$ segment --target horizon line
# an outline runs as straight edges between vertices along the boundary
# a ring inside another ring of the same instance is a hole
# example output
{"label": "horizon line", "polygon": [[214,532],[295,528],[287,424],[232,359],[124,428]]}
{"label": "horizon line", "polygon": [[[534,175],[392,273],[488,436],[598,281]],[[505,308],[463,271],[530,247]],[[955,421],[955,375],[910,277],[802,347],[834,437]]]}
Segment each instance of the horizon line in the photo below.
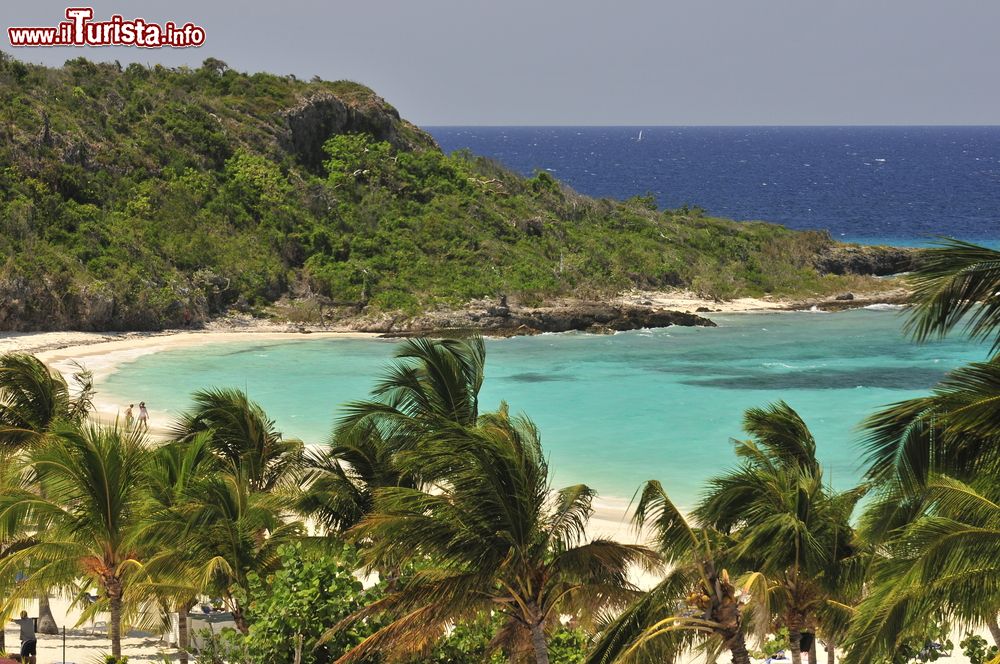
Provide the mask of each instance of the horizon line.
{"label": "horizon line", "polygon": [[539,124],[523,123],[501,124],[421,124],[416,125],[421,128],[587,128],[742,128],[1000,128],[1000,122],[990,124],[972,123],[914,123],[892,124],[877,123],[865,124],[860,123],[854,124],[583,124],[579,123],[557,124]]}

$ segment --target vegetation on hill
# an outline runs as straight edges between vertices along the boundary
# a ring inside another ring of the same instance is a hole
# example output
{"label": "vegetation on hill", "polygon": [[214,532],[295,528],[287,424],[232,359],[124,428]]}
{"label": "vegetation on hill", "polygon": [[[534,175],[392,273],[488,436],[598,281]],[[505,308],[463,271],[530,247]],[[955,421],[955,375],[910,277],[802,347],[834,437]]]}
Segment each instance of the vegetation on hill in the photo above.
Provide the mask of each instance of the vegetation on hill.
{"label": "vegetation on hill", "polygon": [[0,329],[148,329],[199,322],[230,308],[259,312],[283,296],[306,297],[351,310],[415,312],[435,305],[457,306],[473,298],[510,297],[527,304],[562,295],[599,297],[630,287],[690,286],[707,295],[826,292],[844,287],[846,277],[822,276],[812,267],[817,254],[834,244],[825,234],[796,232],[765,223],[738,223],[707,217],[699,210],[659,211],[648,196],[620,202],[579,196],[543,172],[525,179],[486,159],[467,154],[443,155],[428,135],[403,120],[390,105],[362,85],[237,72],[210,58],[198,69],[92,63],[80,57],[57,69],[25,64],[0,53],[0,252]]}

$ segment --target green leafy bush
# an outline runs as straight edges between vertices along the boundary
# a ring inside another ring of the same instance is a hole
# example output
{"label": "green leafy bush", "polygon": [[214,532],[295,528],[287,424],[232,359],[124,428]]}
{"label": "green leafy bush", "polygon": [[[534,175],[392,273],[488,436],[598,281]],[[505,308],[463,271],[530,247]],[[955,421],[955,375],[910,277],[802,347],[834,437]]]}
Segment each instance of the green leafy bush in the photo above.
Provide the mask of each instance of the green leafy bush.
{"label": "green leafy bush", "polygon": [[302,664],[330,664],[374,631],[374,624],[362,623],[338,631],[320,645],[320,637],[342,620],[379,597],[378,589],[365,590],[352,572],[360,566],[352,549],[337,545],[321,550],[311,550],[300,543],[280,549],[282,570],[267,578],[252,577],[249,608],[247,614],[251,627],[244,644],[249,664],[268,664],[280,661],[292,661],[292,654],[300,647]]}

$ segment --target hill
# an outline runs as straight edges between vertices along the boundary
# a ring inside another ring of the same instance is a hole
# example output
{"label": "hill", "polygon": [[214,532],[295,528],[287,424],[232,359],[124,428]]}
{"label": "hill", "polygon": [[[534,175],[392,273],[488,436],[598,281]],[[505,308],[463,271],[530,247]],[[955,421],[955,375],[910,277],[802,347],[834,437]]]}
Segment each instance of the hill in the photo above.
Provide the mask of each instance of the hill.
{"label": "hill", "polygon": [[563,297],[602,299],[628,288],[688,287],[709,296],[823,294],[858,285],[857,278],[830,273],[881,269],[836,258],[845,251],[823,232],[797,232],[766,223],[740,223],[707,217],[700,209],[658,210],[649,196],[620,201],[591,199],[573,192],[543,172],[526,179],[489,160],[469,154],[443,155],[429,135],[402,119],[393,107],[363,85],[238,72],[211,58],[198,69],[92,63],[81,57],[57,69],[25,64],[0,53],[0,252],[0,330],[73,329],[150,329],[199,323],[231,309],[265,315],[281,300],[284,313],[317,301],[333,317],[390,312],[407,315],[505,296],[525,306]]}

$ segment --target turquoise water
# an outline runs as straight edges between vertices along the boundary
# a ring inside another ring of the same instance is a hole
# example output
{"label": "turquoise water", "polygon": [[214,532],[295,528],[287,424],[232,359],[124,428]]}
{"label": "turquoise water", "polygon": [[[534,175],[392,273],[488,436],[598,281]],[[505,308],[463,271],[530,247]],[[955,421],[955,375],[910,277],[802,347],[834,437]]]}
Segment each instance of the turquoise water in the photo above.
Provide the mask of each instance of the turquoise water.
{"label": "turquoise water", "polygon": [[[783,399],[800,412],[817,437],[819,454],[834,484],[844,488],[859,479],[861,462],[856,425],[878,406],[924,393],[948,371],[969,361],[986,358],[987,348],[956,338],[917,346],[901,336],[901,317],[894,311],[857,310],[832,314],[814,313],[736,314],[716,317],[719,328],[670,328],[600,336],[581,334],[546,335],[489,341],[487,375],[481,402],[484,410],[506,399],[514,411],[524,411],[538,423],[558,484],[585,482],[606,496],[630,498],[640,483],[651,478],[661,479],[679,504],[691,505],[705,477],[734,463],[730,438],[739,436],[742,410]],[[156,411],[178,412],[187,406],[190,392],[202,386],[238,386],[262,403],[285,433],[315,443],[325,439],[342,403],[365,397],[394,349],[396,341],[315,339],[211,344],[143,356],[121,368],[99,387],[103,396],[122,402],[144,400]]]}

